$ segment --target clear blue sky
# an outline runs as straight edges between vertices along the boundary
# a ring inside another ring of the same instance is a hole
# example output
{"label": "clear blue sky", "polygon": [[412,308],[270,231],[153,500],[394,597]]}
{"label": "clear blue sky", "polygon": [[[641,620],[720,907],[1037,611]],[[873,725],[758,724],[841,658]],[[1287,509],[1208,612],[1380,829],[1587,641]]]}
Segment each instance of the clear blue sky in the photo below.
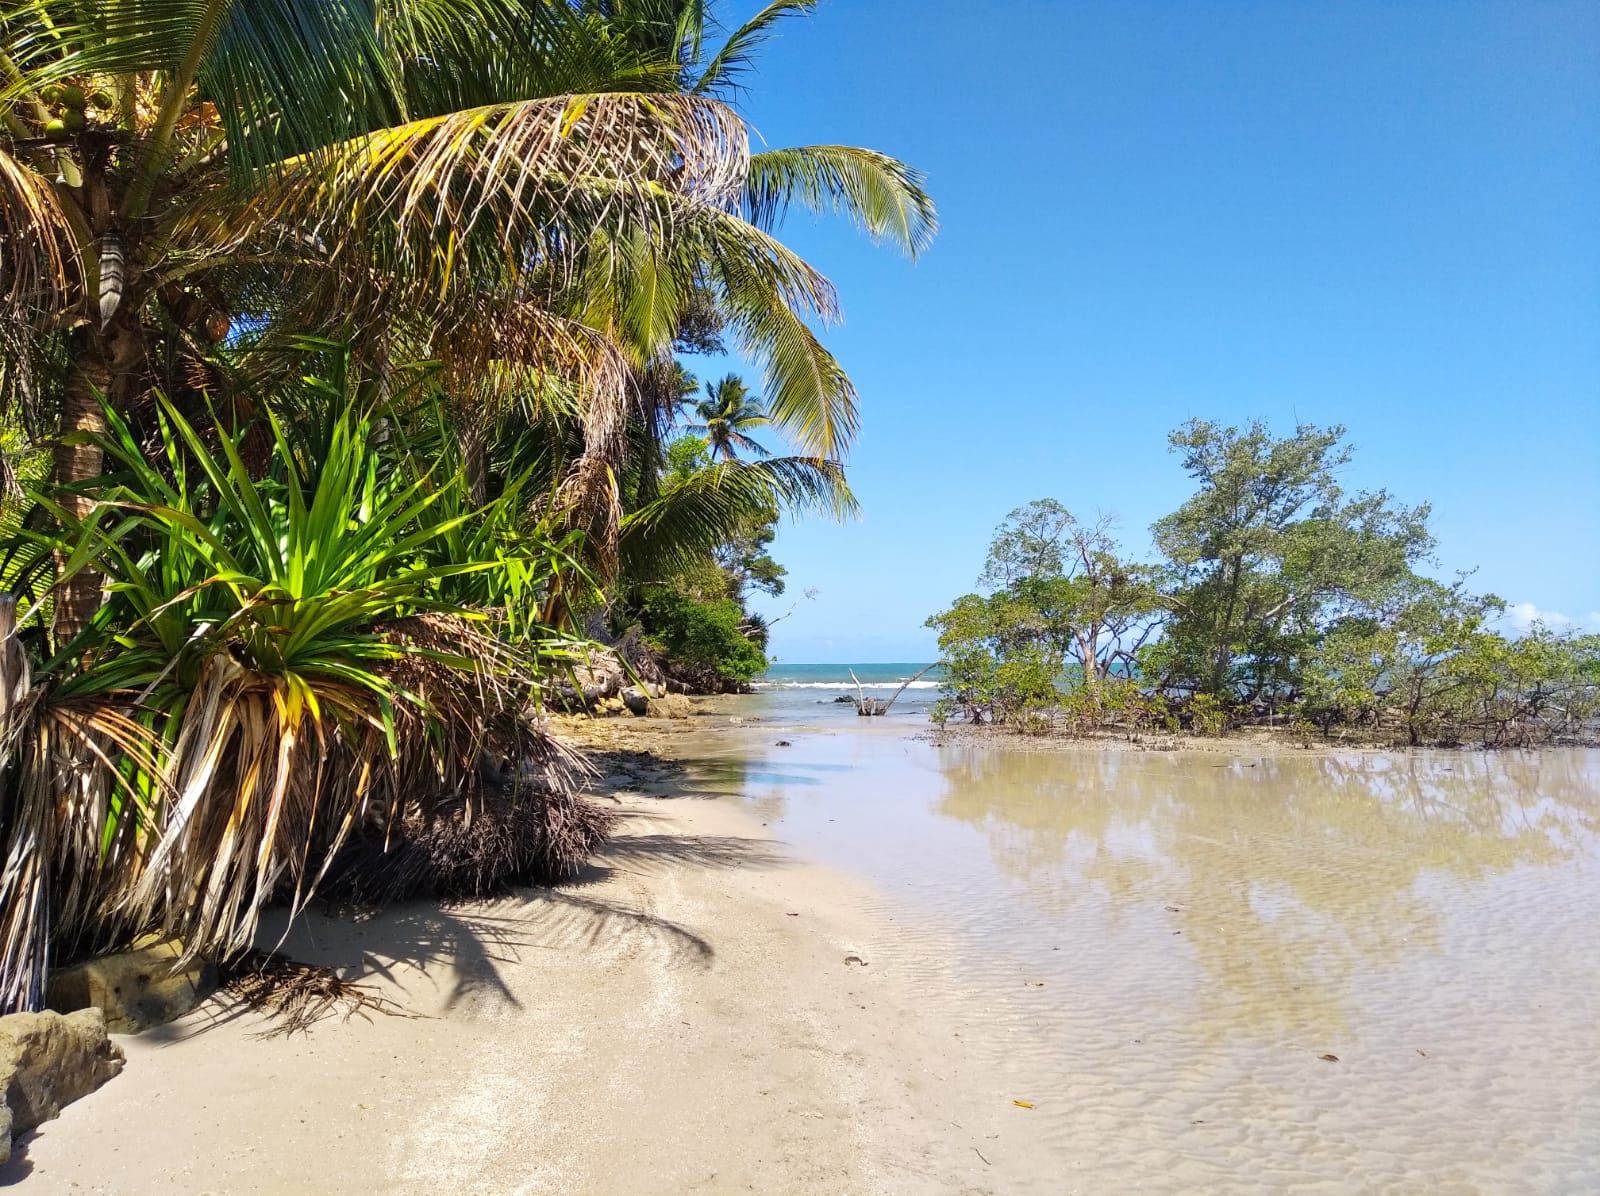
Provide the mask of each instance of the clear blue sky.
{"label": "clear blue sky", "polygon": [[[1476,567],[1475,585],[1517,602],[1599,623],[1600,515],[1600,2],[1056,3],[826,0],[812,18],[791,22],[767,51],[743,107],[769,145],[845,141],[891,152],[926,171],[943,223],[937,243],[915,266],[837,223],[792,217],[783,236],[839,285],[847,320],[826,337],[860,389],[864,421],[849,473],[866,513],[859,522],[786,524],[774,551],[790,572],[790,595],[764,606],[771,615],[797,608],[774,629],[773,654],[792,662],[932,659],[926,616],[973,587],[992,529],[1012,507],[1049,495],[1078,513],[1116,512],[1129,550],[1146,552],[1149,525],[1189,492],[1164,435],[1187,418],[1347,424],[1357,454],[1347,488],[1387,487],[1404,501],[1432,501],[1442,573]],[[758,7],[734,2],[730,19]]]}

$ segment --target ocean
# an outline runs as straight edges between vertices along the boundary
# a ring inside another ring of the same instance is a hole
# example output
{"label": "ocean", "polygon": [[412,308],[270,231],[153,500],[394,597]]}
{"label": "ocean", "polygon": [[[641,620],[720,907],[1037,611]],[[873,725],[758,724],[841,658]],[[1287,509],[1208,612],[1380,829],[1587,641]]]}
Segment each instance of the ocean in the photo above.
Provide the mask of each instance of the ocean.
{"label": "ocean", "polygon": [[[825,722],[857,718],[854,704],[835,701],[842,695],[856,696],[856,686],[850,675],[852,668],[865,695],[887,701],[903,683],[927,666],[927,662],[898,662],[855,664],[792,664],[779,662],[752,682],[755,693],[730,700],[729,713],[746,713],[772,719],[811,722]],[[938,697],[943,669],[935,667],[909,685],[895,702],[887,718],[902,723],[925,724],[929,710]]]}

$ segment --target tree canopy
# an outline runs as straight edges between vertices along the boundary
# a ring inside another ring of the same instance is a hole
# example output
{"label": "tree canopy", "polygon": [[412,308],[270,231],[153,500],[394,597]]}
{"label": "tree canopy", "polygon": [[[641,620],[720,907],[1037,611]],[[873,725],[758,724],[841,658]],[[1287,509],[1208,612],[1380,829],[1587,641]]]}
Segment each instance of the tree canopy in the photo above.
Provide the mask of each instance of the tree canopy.
{"label": "tree canopy", "polygon": [[1347,495],[1337,477],[1353,456],[1342,427],[1301,426],[1280,439],[1259,422],[1241,430],[1195,419],[1168,437],[1196,488],[1190,498],[1150,529],[1159,557],[1150,563],[1131,562],[1117,545],[1110,518],[1086,524],[1053,499],[1015,510],[997,530],[976,592],[930,618],[948,663],[944,715],[960,712],[971,720],[1132,729],[1181,725],[1208,732],[1258,718],[1420,744],[1478,738],[1489,744],[1513,744],[1589,734],[1600,707],[1600,637],[1541,627],[1514,639],[1494,629],[1503,602],[1426,576],[1433,544],[1427,504],[1405,507],[1385,491]]}

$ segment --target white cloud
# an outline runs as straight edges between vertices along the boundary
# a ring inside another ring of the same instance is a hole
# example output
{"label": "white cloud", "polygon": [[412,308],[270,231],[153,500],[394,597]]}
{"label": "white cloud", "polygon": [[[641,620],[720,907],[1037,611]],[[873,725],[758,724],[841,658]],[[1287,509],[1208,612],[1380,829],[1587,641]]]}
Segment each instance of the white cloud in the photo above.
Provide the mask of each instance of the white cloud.
{"label": "white cloud", "polygon": [[1509,604],[1501,620],[1517,633],[1525,633],[1537,622],[1543,623],[1549,630],[1560,632],[1572,630],[1588,631],[1600,631],[1600,611],[1592,611],[1576,617],[1553,611],[1544,610],[1529,602]]}

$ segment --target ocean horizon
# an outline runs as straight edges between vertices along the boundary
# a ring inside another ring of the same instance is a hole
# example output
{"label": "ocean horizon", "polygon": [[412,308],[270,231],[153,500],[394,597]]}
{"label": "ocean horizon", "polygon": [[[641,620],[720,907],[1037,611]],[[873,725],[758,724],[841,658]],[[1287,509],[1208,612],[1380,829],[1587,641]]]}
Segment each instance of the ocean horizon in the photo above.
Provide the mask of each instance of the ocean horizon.
{"label": "ocean horizon", "polygon": [[[850,675],[853,671],[863,690],[892,690],[909,681],[908,689],[935,690],[942,684],[943,668],[926,661],[914,662],[866,662],[796,663],[776,662],[751,682],[756,689],[832,689],[842,687],[853,690],[856,683]],[[925,669],[930,670],[917,680],[909,680]]]}
{"label": "ocean horizon", "polygon": [[[751,682],[754,693],[735,699],[740,710],[768,718],[803,722],[830,721],[835,717],[855,716],[854,705],[837,699],[856,695],[856,682],[850,677],[853,670],[863,693],[882,699],[890,699],[904,683],[907,688],[895,700],[889,717],[914,721],[925,720],[942,684],[943,669],[926,661],[872,662],[791,663],[778,661]],[[930,669],[918,679],[905,684],[923,669]]]}

